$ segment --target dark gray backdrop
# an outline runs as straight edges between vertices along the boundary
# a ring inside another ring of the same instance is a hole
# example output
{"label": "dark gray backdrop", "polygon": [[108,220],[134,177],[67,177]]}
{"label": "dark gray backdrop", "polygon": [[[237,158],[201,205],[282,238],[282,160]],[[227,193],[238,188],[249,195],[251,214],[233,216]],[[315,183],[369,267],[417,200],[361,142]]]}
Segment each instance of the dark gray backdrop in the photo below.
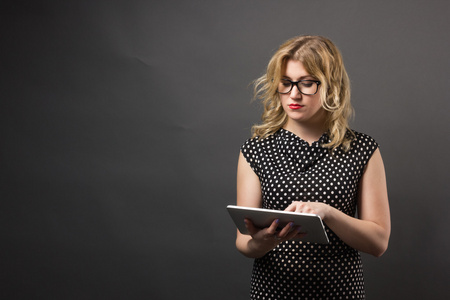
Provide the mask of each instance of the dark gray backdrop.
{"label": "dark gray backdrop", "polygon": [[280,43],[293,36],[306,33],[324,35],[335,41],[342,51],[352,83],[356,115],[352,127],[373,136],[380,144],[386,166],[392,215],[392,232],[389,250],[379,259],[364,255],[367,299],[417,299],[449,297],[449,193],[448,183],[450,38],[448,34],[450,5],[447,1],[274,1],[270,0],[230,1],[1,1],[0,162],[0,225],[2,246],[0,291],[2,299],[247,299],[252,261],[240,255],[234,248],[235,229],[224,207],[235,202],[235,173],[239,147],[250,134],[250,126],[259,120],[261,109],[251,99],[250,82],[262,74],[269,59]]}

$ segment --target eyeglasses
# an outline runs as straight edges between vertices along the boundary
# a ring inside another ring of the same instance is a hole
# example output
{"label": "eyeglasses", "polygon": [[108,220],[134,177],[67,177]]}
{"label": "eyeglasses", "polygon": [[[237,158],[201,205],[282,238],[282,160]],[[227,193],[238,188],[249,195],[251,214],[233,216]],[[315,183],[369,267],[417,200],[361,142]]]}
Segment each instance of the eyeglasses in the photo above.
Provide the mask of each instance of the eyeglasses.
{"label": "eyeglasses", "polygon": [[313,95],[317,93],[318,89],[318,88],[321,83],[320,81],[312,80],[305,80],[293,81],[286,79],[281,79],[278,85],[277,91],[281,94],[286,94],[290,93],[294,85],[297,87],[301,94],[308,95]]}

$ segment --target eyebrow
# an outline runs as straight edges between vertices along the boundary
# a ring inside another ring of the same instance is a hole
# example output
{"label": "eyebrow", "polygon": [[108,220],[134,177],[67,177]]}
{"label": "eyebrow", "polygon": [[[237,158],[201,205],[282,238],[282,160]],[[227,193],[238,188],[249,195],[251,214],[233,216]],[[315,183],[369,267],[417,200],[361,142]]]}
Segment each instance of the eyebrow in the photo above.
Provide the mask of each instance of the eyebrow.
{"label": "eyebrow", "polygon": [[[305,75],[307,76],[303,76],[298,79],[300,80],[316,80],[315,77],[314,77],[311,75]],[[288,76],[284,75],[283,74],[282,79],[285,79],[292,80],[292,78]]]}

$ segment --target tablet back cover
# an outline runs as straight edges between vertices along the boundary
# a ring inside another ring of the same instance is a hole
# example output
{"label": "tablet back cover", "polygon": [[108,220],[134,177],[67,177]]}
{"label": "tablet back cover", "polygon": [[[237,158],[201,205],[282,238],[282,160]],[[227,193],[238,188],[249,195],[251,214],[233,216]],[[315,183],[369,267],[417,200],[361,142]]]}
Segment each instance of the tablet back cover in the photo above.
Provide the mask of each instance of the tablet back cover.
{"label": "tablet back cover", "polygon": [[236,226],[242,234],[249,234],[246,228],[244,221],[245,218],[252,220],[255,226],[261,228],[268,227],[277,217],[280,221],[279,227],[283,227],[290,222],[294,222],[296,226],[301,226],[300,232],[304,232],[308,233],[304,237],[297,239],[303,242],[310,242],[315,243],[328,244],[329,242],[323,223],[319,215],[307,214],[257,208],[243,207],[242,206],[228,205],[227,209]]}

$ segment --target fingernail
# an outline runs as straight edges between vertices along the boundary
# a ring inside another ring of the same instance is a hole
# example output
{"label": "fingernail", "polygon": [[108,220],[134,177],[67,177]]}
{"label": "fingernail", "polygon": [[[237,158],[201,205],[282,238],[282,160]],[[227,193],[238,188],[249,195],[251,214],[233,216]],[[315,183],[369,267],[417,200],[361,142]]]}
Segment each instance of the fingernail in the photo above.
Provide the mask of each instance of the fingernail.
{"label": "fingernail", "polygon": [[294,225],[293,221],[292,223],[291,221],[289,224],[290,227],[293,227]]}
{"label": "fingernail", "polygon": [[277,225],[279,223],[279,219],[277,219],[275,221]]}

